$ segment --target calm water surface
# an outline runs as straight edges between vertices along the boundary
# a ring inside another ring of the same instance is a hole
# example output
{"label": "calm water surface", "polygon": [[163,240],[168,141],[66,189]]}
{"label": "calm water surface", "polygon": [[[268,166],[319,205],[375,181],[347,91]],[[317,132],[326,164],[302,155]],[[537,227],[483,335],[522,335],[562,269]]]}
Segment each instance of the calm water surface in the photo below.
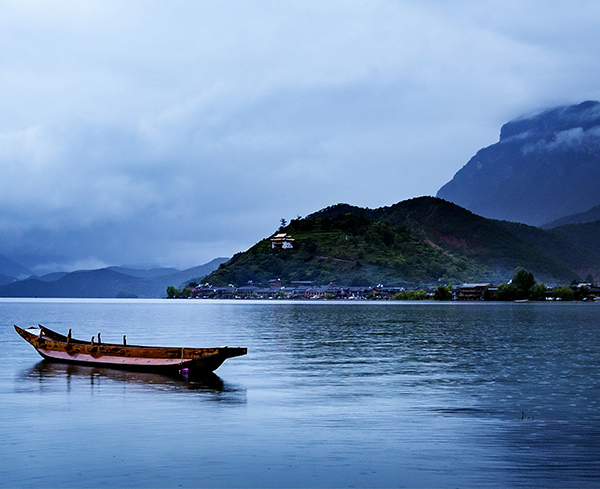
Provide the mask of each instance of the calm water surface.
{"label": "calm water surface", "polygon": [[[315,303],[136,300],[0,300],[0,487],[9,487],[483,487],[598,487],[600,483],[600,304],[570,304]],[[248,346],[249,355],[228,360],[212,377],[193,383],[161,376],[45,363],[12,329],[13,323],[27,327],[38,323],[86,339],[101,332],[104,342],[119,342],[125,333],[130,343],[178,346]]]}

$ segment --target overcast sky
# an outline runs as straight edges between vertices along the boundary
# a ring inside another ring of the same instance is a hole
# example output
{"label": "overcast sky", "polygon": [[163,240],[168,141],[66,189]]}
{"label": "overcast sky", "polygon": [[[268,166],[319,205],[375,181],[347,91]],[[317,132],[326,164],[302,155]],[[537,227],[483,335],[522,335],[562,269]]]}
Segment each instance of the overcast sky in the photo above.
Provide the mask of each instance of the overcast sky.
{"label": "overcast sky", "polygon": [[276,230],[281,218],[292,219],[340,202],[378,208],[420,195],[434,195],[480,148],[497,142],[502,123],[540,109],[600,98],[600,1],[463,1],[351,1],[139,1],[0,1],[0,170],[0,253],[42,272],[127,264],[151,264],[186,268],[244,250]]}

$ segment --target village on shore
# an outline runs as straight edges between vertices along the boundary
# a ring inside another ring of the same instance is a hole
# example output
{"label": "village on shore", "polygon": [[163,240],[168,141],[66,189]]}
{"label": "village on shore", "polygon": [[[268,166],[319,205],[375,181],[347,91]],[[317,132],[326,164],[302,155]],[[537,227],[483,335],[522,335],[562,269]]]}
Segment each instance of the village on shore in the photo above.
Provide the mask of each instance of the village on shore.
{"label": "village on shore", "polygon": [[534,284],[524,291],[513,285],[514,281],[496,286],[490,283],[476,283],[457,285],[441,285],[418,288],[390,287],[381,285],[369,286],[342,286],[331,283],[327,285],[315,285],[307,281],[296,281],[287,286],[282,284],[281,279],[271,279],[268,287],[260,287],[250,283],[240,287],[231,285],[223,287],[191,283],[181,291],[171,286],[167,288],[167,298],[209,299],[263,299],[310,300],[431,300],[454,301],[570,301],[574,300],[587,301],[600,301],[600,286],[589,283],[575,283],[558,287],[547,287],[543,284]]}

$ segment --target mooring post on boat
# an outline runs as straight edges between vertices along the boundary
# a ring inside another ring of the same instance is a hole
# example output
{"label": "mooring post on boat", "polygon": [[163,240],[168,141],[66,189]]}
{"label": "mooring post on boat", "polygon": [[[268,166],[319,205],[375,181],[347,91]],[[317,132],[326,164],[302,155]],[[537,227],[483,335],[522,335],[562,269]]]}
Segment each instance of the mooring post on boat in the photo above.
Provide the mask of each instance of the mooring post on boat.
{"label": "mooring post on boat", "polygon": [[126,346],[126,335],[123,335],[123,345]]}
{"label": "mooring post on boat", "polygon": [[102,334],[98,333],[98,344],[101,344],[101,335]]}
{"label": "mooring post on boat", "polygon": [[67,337],[67,343],[70,343],[72,336],[72,331],[73,330],[69,329]]}
{"label": "mooring post on boat", "polygon": [[92,336],[91,341],[90,345],[91,344],[92,347],[94,344],[94,342],[95,336]]}

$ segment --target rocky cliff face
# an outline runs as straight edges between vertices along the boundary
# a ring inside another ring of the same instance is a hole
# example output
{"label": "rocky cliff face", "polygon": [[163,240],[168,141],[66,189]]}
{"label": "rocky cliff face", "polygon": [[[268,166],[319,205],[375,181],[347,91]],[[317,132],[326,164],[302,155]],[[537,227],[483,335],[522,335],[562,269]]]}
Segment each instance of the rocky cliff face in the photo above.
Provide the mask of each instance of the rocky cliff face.
{"label": "rocky cliff face", "polygon": [[499,142],[480,150],[451,180],[438,191],[437,196],[455,203],[485,217],[541,225],[568,215],[586,211],[600,203],[600,102],[588,101],[578,105],[554,108],[532,116],[512,121],[502,127]]}

